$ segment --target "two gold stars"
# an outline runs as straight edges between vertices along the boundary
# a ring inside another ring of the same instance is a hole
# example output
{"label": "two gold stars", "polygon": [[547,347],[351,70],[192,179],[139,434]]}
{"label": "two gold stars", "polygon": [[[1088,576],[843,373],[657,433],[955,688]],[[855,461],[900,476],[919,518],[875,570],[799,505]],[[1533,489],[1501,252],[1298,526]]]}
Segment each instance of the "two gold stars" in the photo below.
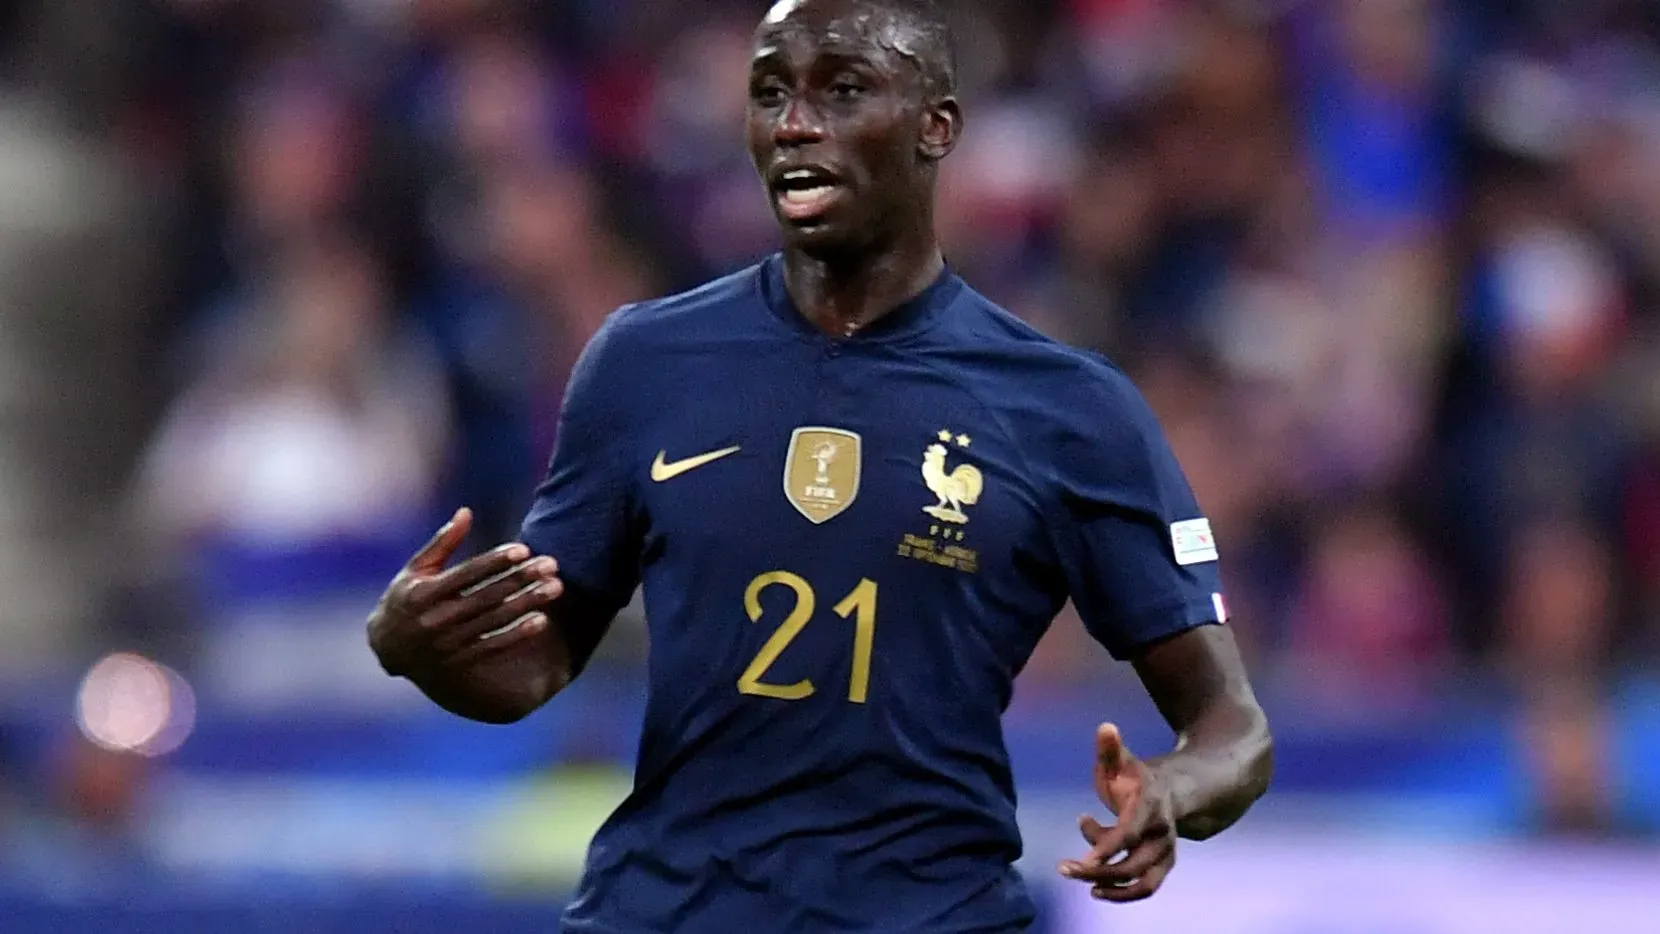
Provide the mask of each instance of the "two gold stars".
{"label": "two gold stars", "polygon": [[953,434],[950,430],[943,429],[936,434],[939,441],[946,443],[950,443],[954,440],[959,447],[965,448],[969,447],[972,442],[971,438],[965,434]]}

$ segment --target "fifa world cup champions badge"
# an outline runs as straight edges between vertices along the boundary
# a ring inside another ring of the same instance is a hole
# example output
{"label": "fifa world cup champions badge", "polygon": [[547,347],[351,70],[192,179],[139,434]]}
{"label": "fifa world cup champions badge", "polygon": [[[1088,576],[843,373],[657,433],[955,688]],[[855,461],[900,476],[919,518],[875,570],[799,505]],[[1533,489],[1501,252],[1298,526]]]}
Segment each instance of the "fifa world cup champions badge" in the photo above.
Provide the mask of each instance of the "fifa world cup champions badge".
{"label": "fifa world cup champions badge", "polygon": [[813,524],[822,524],[839,515],[849,508],[858,495],[861,477],[862,438],[856,433],[842,429],[812,426],[797,428],[792,434],[785,462],[784,492],[792,506]]}

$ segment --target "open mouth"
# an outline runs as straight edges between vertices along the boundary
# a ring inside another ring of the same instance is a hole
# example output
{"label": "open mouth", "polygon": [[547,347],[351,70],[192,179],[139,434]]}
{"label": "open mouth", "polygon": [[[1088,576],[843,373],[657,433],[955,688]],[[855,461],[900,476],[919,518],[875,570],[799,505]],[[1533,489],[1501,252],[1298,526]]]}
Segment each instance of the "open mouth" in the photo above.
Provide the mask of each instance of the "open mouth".
{"label": "open mouth", "polygon": [[792,221],[799,222],[815,219],[831,208],[845,189],[829,171],[816,168],[792,169],[780,174],[774,184],[774,195],[781,214]]}

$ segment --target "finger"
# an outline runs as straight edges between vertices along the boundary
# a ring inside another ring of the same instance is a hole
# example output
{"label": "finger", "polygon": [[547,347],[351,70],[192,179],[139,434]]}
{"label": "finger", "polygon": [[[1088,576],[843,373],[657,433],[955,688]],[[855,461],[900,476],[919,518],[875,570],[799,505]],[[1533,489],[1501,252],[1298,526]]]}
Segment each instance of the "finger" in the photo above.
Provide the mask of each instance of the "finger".
{"label": "finger", "polygon": [[1096,747],[1097,763],[1107,778],[1117,777],[1123,770],[1129,757],[1119,729],[1114,724],[1104,723],[1098,727],[1096,735]]}
{"label": "finger", "polygon": [[1139,809],[1126,809],[1126,815],[1110,828],[1102,828],[1084,861],[1088,865],[1101,865],[1136,847],[1149,836],[1146,815],[1138,813]]}
{"label": "finger", "polygon": [[518,563],[530,557],[529,548],[523,544],[515,542],[501,545],[446,570],[434,577],[416,583],[414,601],[425,608],[461,593],[468,588],[509,571]]}
{"label": "finger", "polygon": [[470,509],[462,506],[406,564],[406,568],[416,573],[435,573],[442,570],[453,554],[470,532],[472,525],[472,514]]}
{"label": "finger", "polygon": [[1098,885],[1092,890],[1092,894],[1099,899],[1116,903],[1130,903],[1148,898],[1159,890],[1173,867],[1175,860],[1173,848],[1167,858],[1156,864],[1138,879],[1125,885]]}
{"label": "finger", "polygon": [[1132,848],[1123,860],[1107,863],[1091,868],[1087,877],[1094,882],[1113,885],[1128,885],[1148,874],[1158,865],[1173,856],[1175,845],[1168,835],[1149,835],[1141,844]]}
{"label": "finger", "polygon": [[496,633],[531,612],[544,610],[563,593],[563,583],[557,579],[533,582],[499,602],[483,608],[476,613],[459,621],[440,633],[434,641],[434,648],[441,653],[458,651],[477,641],[490,638]]}
{"label": "finger", "polygon": [[460,622],[473,619],[493,609],[522,591],[548,580],[556,579],[558,566],[554,559],[543,556],[531,558],[470,586],[463,587],[457,595],[440,601],[427,609],[420,619],[421,627],[431,630],[444,630]]}
{"label": "finger", "polygon": [[[1134,883],[1165,855],[1167,849],[1157,842],[1151,840],[1131,850],[1129,855],[1115,863],[1093,863],[1087,860],[1070,862],[1064,865],[1061,874],[1067,878],[1093,885],[1110,885],[1119,886]],[[1132,856],[1138,860],[1137,869],[1133,872],[1120,869]]]}
{"label": "finger", "polygon": [[1085,814],[1079,817],[1079,829],[1084,840],[1093,847],[1100,835],[1106,832],[1107,828],[1091,815]]}
{"label": "finger", "polygon": [[[558,570],[558,563],[553,557],[530,555],[520,563],[498,573],[463,586],[460,591],[461,597],[470,597],[494,586],[503,581],[516,578],[524,585],[555,577]],[[510,543],[501,547],[508,549],[510,553],[524,553],[514,548],[517,543]]]}
{"label": "finger", "polygon": [[533,612],[519,617],[489,633],[489,637],[475,640],[465,648],[446,659],[446,664],[452,667],[464,667],[482,659],[510,648],[544,631],[549,624],[547,616],[540,612]]}
{"label": "finger", "polygon": [[1080,879],[1090,878],[1089,874],[1109,861],[1120,852],[1134,845],[1131,824],[1125,820],[1112,827],[1105,827],[1092,817],[1086,815],[1080,818],[1080,832],[1091,846],[1090,852],[1080,859],[1063,861],[1059,867],[1061,874],[1069,878]]}

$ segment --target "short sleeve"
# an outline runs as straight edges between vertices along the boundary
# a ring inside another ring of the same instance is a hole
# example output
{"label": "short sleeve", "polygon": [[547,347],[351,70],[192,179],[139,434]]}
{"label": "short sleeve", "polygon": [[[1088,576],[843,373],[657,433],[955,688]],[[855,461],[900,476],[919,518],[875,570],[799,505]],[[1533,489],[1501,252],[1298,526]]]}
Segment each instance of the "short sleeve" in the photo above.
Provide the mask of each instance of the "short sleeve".
{"label": "short sleeve", "polygon": [[1126,376],[1104,363],[1086,368],[1084,381],[1057,422],[1059,426],[1043,454],[1051,460],[1057,503],[1054,539],[1071,598],[1091,635],[1121,661],[1133,657],[1141,647],[1194,627],[1226,621],[1216,544],[1189,484],[1151,408]]}
{"label": "short sleeve", "polygon": [[546,475],[522,526],[521,539],[537,554],[550,555],[559,561],[560,575],[568,588],[582,594],[610,613],[627,604],[637,584],[640,543],[635,515],[632,476],[625,462],[629,404],[627,365],[618,341],[618,324],[623,312],[612,315],[589,342],[573,368],[562,403],[554,449]]}

